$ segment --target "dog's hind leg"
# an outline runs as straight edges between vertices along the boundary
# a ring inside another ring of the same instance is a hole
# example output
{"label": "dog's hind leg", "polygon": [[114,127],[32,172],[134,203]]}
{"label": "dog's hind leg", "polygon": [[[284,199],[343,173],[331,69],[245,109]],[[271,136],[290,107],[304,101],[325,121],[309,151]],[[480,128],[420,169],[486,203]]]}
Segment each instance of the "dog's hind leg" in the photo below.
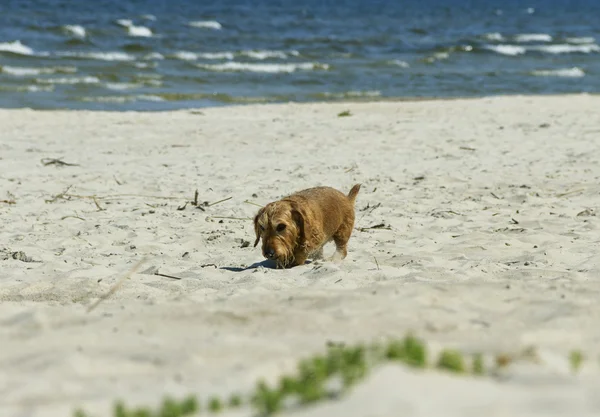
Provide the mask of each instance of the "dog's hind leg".
{"label": "dog's hind leg", "polygon": [[333,236],[333,240],[337,249],[331,259],[333,261],[339,261],[344,259],[347,255],[347,245],[351,235],[353,228],[354,223],[354,219],[350,219],[350,221],[344,222],[339,228]]}

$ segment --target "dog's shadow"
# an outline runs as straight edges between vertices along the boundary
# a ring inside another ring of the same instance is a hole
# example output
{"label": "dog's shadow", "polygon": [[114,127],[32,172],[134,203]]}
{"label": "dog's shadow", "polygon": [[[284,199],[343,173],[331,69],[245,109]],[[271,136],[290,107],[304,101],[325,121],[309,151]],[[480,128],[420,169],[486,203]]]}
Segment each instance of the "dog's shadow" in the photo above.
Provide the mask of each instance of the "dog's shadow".
{"label": "dog's shadow", "polygon": [[[232,272],[241,272],[256,269],[260,267],[271,269],[277,269],[275,261],[270,260],[266,260],[259,262],[257,262],[247,267],[231,267],[227,266],[221,267],[218,269],[226,270]],[[313,262],[307,259],[306,264],[312,263]]]}

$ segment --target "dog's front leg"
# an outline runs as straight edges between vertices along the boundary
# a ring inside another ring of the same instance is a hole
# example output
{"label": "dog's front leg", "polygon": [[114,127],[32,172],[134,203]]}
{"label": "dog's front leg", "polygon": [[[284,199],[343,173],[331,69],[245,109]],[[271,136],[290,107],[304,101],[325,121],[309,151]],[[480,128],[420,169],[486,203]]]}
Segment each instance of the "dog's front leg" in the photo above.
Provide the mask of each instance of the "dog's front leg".
{"label": "dog's front leg", "polygon": [[294,254],[294,262],[292,266],[304,265],[307,259],[307,254],[305,250],[299,249],[301,250],[297,250]]}

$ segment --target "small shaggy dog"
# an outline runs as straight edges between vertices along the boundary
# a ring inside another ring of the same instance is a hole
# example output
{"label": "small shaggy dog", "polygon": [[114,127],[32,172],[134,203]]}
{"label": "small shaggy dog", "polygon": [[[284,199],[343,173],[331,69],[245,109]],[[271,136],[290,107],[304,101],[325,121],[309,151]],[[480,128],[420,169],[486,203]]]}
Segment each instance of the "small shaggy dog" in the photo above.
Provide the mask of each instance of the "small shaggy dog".
{"label": "small shaggy dog", "polygon": [[262,237],[262,252],[265,258],[275,260],[278,269],[304,264],[307,258],[322,258],[324,245],[333,239],[337,249],[331,260],[340,260],[345,258],[347,254],[347,244],[352,232],[355,218],[354,207],[355,200],[361,185],[356,183],[352,188],[347,196],[337,190],[330,187],[317,187],[304,190],[286,197],[278,201],[272,202],[260,209],[254,219],[256,237],[255,248]]}

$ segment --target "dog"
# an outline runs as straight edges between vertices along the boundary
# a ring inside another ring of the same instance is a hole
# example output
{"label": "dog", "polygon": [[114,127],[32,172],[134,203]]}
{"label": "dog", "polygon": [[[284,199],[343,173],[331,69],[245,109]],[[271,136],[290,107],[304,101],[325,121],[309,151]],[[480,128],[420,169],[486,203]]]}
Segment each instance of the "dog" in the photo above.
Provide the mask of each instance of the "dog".
{"label": "dog", "polygon": [[347,245],[354,227],[355,213],[354,206],[361,184],[355,184],[347,195],[331,187],[315,187],[300,191],[269,204],[260,209],[254,218],[254,227],[256,235],[255,248],[262,237],[262,253],[265,258],[275,261],[277,268],[287,268],[305,264],[307,258],[318,259],[323,257],[323,245],[333,240],[337,249],[331,260],[343,260],[347,255]]}

